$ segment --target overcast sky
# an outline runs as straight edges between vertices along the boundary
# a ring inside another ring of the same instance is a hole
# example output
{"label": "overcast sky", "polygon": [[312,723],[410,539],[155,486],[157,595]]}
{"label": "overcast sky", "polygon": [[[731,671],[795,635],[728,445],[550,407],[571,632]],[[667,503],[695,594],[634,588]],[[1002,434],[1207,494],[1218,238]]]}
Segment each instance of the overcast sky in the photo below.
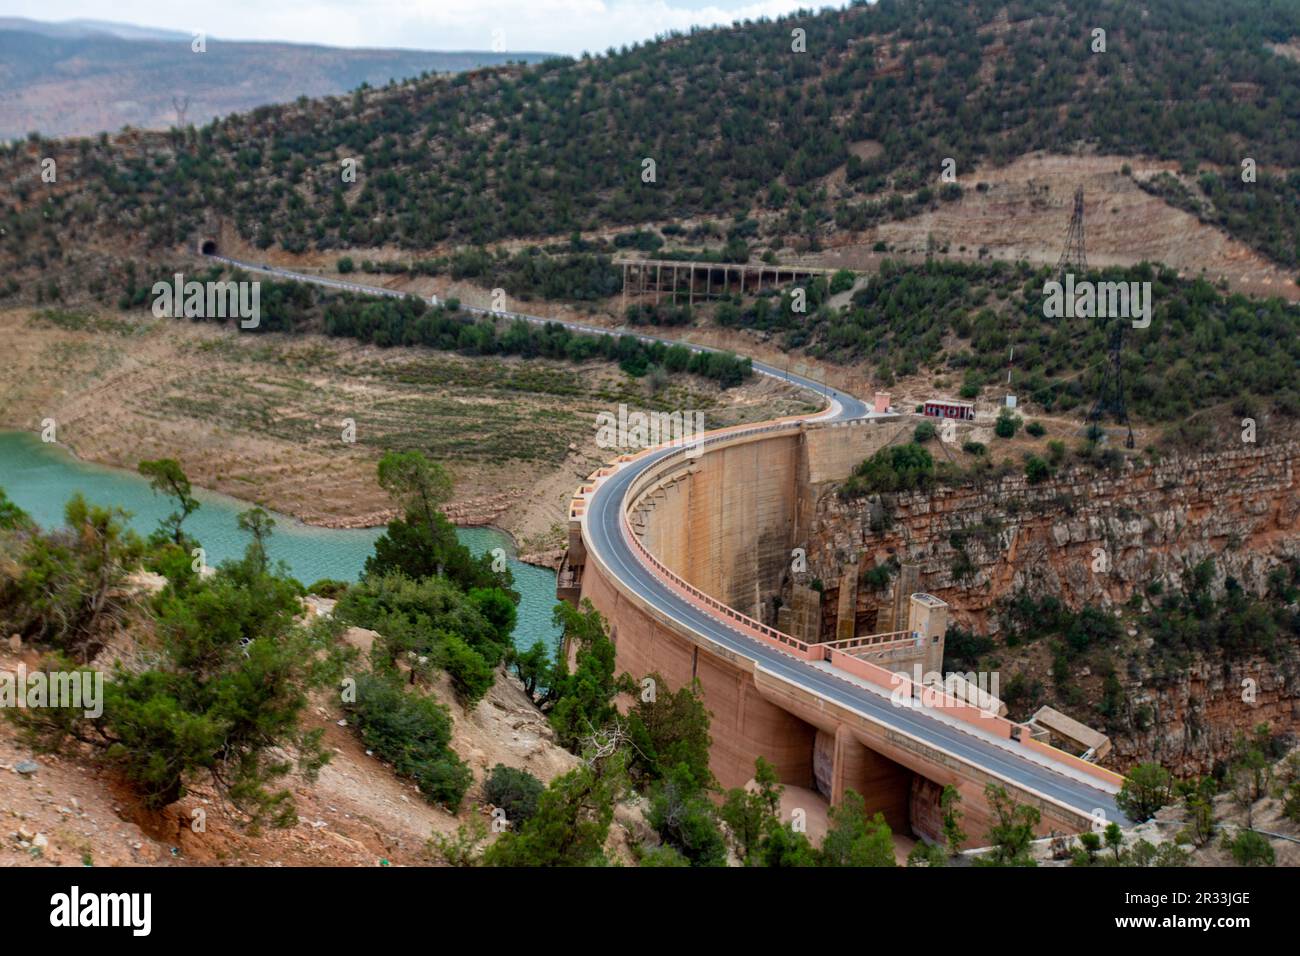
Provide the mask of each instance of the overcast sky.
{"label": "overcast sky", "polygon": [[829,0],[626,0],[214,0],[4,0],[5,14],[49,21],[90,18],[191,32],[203,31],[210,37],[316,43],[341,46],[399,47],[440,50],[489,49],[567,53],[598,52],[671,30],[784,14],[798,9],[837,5]]}

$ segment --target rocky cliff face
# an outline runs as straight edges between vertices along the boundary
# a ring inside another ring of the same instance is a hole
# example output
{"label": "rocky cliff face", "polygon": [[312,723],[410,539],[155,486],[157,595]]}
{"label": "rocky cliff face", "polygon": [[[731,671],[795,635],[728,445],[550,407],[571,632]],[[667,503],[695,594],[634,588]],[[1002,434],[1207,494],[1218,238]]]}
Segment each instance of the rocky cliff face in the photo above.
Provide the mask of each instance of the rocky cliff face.
{"label": "rocky cliff face", "polygon": [[1274,733],[1295,733],[1300,726],[1300,655],[1295,647],[1275,663],[1257,657],[1228,662],[1200,659],[1187,669],[1185,676],[1160,683],[1130,679],[1126,691],[1125,732],[1113,735],[1114,750],[1106,763],[1121,770],[1142,762],[1155,761],[1181,777],[1212,772],[1215,762],[1231,753],[1237,734],[1250,734],[1259,724],[1267,724]]}
{"label": "rocky cliff face", "polygon": [[[1180,590],[1191,568],[1212,557],[1217,573],[1211,588],[1220,593],[1229,574],[1249,593],[1264,595],[1269,572],[1282,561],[1300,556],[1299,443],[1164,460],[1137,468],[1129,463],[1110,473],[1074,468],[1033,486],[1022,475],[1003,478],[984,485],[845,502],[830,485],[819,490],[808,550],[809,574],[831,583],[856,565],[859,575],[892,557],[919,565],[921,588],[949,602],[951,621],[985,634],[997,634],[996,601],[1009,595],[1056,596],[1069,606],[1118,607],[1157,579],[1168,589]],[[1265,722],[1282,732],[1300,727],[1300,648],[1287,648],[1279,661],[1199,659],[1182,675],[1155,683],[1139,651],[1118,669],[1128,700],[1127,730],[1116,737],[1115,767],[1156,758],[1182,773],[1206,772],[1230,747],[1235,734]],[[859,620],[870,621],[887,598],[860,579],[856,608]],[[1243,700],[1243,680],[1253,680],[1254,703]]]}
{"label": "rocky cliff face", "polygon": [[[920,565],[922,588],[950,603],[952,620],[992,634],[998,625],[988,612],[999,597],[1024,591],[1036,596],[1055,595],[1071,606],[1120,604],[1152,580],[1163,579],[1167,587],[1178,588],[1188,570],[1209,556],[1216,560],[1218,588],[1230,574],[1249,592],[1263,594],[1268,573],[1282,558],[1300,556],[1300,492],[1297,473],[1300,445],[1290,444],[1168,460],[1136,469],[1130,464],[1111,474],[1075,468],[1034,486],[1022,476],[1006,477],[980,486],[901,494],[892,501],[842,501],[830,485],[820,489],[808,548],[809,573],[831,582],[855,561],[862,572],[893,557]],[[861,590],[860,604],[878,600],[868,589]]]}

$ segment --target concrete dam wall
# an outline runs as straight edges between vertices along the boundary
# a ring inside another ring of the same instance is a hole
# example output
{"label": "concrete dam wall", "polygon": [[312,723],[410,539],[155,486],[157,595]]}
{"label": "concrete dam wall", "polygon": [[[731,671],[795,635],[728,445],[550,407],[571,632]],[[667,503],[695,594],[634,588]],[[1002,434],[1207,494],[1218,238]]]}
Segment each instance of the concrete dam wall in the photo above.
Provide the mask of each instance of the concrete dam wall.
{"label": "concrete dam wall", "polygon": [[675,573],[711,596],[762,622],[775,625],[772,603],[792,565],[794,548],[809,549],[807,537],[820,485],[847,477],[854,466],[896,437],[905,427],[894,420],[835,426],[807,426],[802,429],[741,438],[663,470],[641,492],[632,510],[632,525],[649,551]]}

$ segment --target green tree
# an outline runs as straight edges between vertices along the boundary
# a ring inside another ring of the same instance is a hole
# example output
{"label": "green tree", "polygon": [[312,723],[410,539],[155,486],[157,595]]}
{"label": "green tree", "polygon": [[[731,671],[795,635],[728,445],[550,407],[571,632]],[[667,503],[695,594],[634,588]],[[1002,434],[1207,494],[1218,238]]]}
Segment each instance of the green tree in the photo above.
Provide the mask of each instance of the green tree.
{"label": "green tree", "polygon": [[627,731],[634,749],[630,770],[634,775],[657,781],[676,768],[683,768],[697,789],[711,789],[715,784],[709,765],[710,736],[709,731],[710,716],[698,692],[698,684],[670,692],[667,683],[661,675],[654,673],[640,683],[635,703],[627,714]]}
{"label": "green tree", "polygon": [[1119,824],[1113,821],[1107,824],[1103,834],[1106,847],[1112,851],[1114,861],[1119,864],[1121,857],[1121,853],[1123,845],[1123,834]]}
{"label": "green tree", "polygon": [[246,553],[246,557],[257,565],[259,572],[266,573],[269,566],[269,557],[266,544],[271,536],[276,522],[266,511],[259,507],[254,507],[239,514],[237,520],[239,529],[251,535],[253,539]]}
{"label": "green tree", "polygon": [[1039,484],[1051,476],[1051,470],[1046,461],[1037,456],[1031,455],[1026,459],[1025,468],[1025,474],[1029,484]]}
{"label": "green tree", "polygon": [[330,756],[320,747],[321,730],[304,730],[301,723],[311,691],[339,678],[343,652],[334,640],[334,625],[323,621],[309,628],[296,623],[300,610],[297,584],[264,572],[252,546],[243,560],[224,563],[213,576],[181,591],[169,586],[154,601],[156,645],[150,647],[147,669],[130,672],[119,666],[106,686],[102,714],[87,718],[82,711],[46,711],[32,730],[56,746],[68,736],[100,750],[151,808],[162,808],[184,797],[191,776],[206,773],[219,793],[247,815],[250,825],[290,826],[297,820],[289,790],[275,788],[295,765],[310,780]]}
{"label": "green tree", "polygon": [[508,651],[508,661],[523,684],[526,693],[536,701],[551,681],[551,653],[543,642],[537,641],[525,651],[519,651],[513,648]]}
{"label": "green tree", "polygon": [[1216,827],[1214,800],[1216,789],[1214,778],[1206,776],[1189,783],[1180,785],[1185,794],[1184,806],[1187,823],[1184,832],[1188,840],[1198,847],[1205,846],[1213,837]]}
{"label": "green tree", "polygon": [[1137,823],[1150,819],[1156,811],[1172,802],[1174,798],[1173,780],[1170,774],[1156,763],[1143,763],[1132,769],[1126,778],[1116,799],[1117,807]]}
{"label": "green tree", "polygon": [[676,849],[694,866],[723,866],[726,861],[726,841],[718,826],[713,805],[692,774],[686,762],[674,766],[653,788],[647,820],[665,841]]}
{"label": "green tree", "polygon": [[779,816],[781,798],[783,790],[774,767],[763,758],[757,758],[753,790],[732,787],[725,795],[720,815],[728,827],[738,855],[746,865],[760,865],[762,843],[772,829],[780,825]]}
{"label": "green tree", "polygon": [[0,488],[0,531],[12,531],[31,527],[31,521],[29,516],[9,499],[4,491]]}
{"label": "green tree", "polygon": [[367,575],[360,583],[349,588],[333,612],[340,621],[378,631],[381,636],[372,650],[372,657],[379,657],[390,666],[400,662],[412,667],[413,676],[440,667],[450,675],[458,693],[469,706],[479,701],[494,683],[494,670],[510,650],[509,635],[501,636],[499,621],[496,625],[483,614],[485,605],[462,592],[453,581],[433,576],[414,581],[398,571],[380,575]]}
{"label": "green tree", "polygon": [[607,863],[603,850],[613,817],[614,805],[626,788],[626,758],[621,748],[616,748],[609,754],[601,757],[590,751],[581,766],[553,780],[540,797],[536,813],[516,831],[505,831],[483,855],[485,865],[516,867],[594,866]]}
{"label": "green tree", "polygon": [[1020,417],[1004,407],[999,413],[995,421],[994,433],[1001,438],[1010,438],[1014,437],[1022,421]]}
{"label": "green tree", "polygon": [[1275,862],[1275,853],[1270,843],[1263,835],[1252,829],[1241,829],[1229,842],[1229,848],[1236,863],[1242,866],[1273,866]]}
{"label": "green tree", "polygon": [[191,483],[176,460],[168,458],[141,461],[138,466],[139,473],[150,479],[150,485],[154,492],[166,495],[176,502],[176,510],[160,521],[162,531],[175,545],[184,547],[186,540],[182,527],[185,520],[200,507],[200,502],[193,497]]}
{"label": "green tree", "polygon": [[525,823],[535,815],[544,786],[536,777],[526,771],[510,767],[497,763],[484,781],[484,796],[490,804],[505,811],[508,822],[516,828]]}
{"label": "green tree", "polygon": [[[565,603],[556,604],[554,622],[563,629],[564,639],[557,653],[553,674],[555,703],[548,716],[560,744],[574,751],[582,739],[603,728],[617,715],[613,701],[620,688],[615,676],[615,649],[609,638],[604,619],[587,598],[583,600],[579,609]],[[569,674],[565,655],[565,647],[575,647],[575,671]]]}
{"label": "green tree", "polygon": [[390,451],[385,453],[378,464],[378,484],[401,505],[408,516],[415,515],[427,525],[432,525],[435,512],[451,497],[453,487],[451,479],[441,464],[430,461],[419,451],[413,450],[404,452]]}
{"label": "green tree", "polygon": [[1007,866],[1036,866],[1030,851],[1036,828],[1042,819],[1038,808],[1016,802],[1002,786],[991,783],[985,787],[985,795],[993,815],[994,821],[988,832],[987,839],[993,848],[991,853],[977,858],[976,865]]}
{"label": "green tree", "polygon": [[818,855],[819,865],[841,867],[891,867],[896,865],[892,832],[880,812],[868,818],[863,798],[854,790],[846,789],[841,805],[830,807],[828,828]]}
{"label": "green tree", "polygon": [[120,509],[91,505],[79,494],[70,499],[65,509],[66,531],[44,534],[33,527],[13,535],[5,547],[17,560],[0,562],[0,620],[8,633],[17,633],[26,639],[49,644],[83,664],[94,659],[128,611],[123,584],[128,571],[138,564],[144,548],[125,524],[130,515]]}
{"label": "green tree", "polygon": [[940,804],[942,816],[942,826],[948,855],[954,857],[959,854],[968,834],[960,826],[963,815],[960,806],[962,799],[959,791],[953,785],[945,785],[941,793]]}

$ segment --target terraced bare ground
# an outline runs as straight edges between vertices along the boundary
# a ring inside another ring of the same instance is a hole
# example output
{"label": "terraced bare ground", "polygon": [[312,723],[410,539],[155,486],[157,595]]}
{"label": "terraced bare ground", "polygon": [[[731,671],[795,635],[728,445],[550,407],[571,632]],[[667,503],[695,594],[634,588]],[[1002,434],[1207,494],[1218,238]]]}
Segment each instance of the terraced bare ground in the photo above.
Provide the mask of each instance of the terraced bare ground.
{"label": "terraced bare ground", "polygon": [[[538,550],[548,545],[576,484],[612,454],[596,446],[595,414],[626,402],[631,408],[704,410],[710,426],[765,419],[802,408],[797,399],[765,380],[724,392],[695,377],[674,378],[657,394],[608,363],[573,365],[533,360],[470,358],[423,349],[380,349],[322,337],[251,336],[233,331],[116,312],[63,316],[20,309],[0,312],[0,334],[10,346],[10,360],[0,367],[0,426],[38,431],[44,418],[57,420],[60,441],[86,459],[132,469],[143,458],[177,457],[196,484],[262,503],[317,524],[364,525],[385,520],[391,503],[374,481],[375,461],[388,448],[417,448],[448,465],[456,480],[456,496],[448,511],[462,523],[495,523]],[[355,443],[343,441],[344,422],[355,423]]]}
{"label": "terraced bare ground", "polygon": [[[1065,156],[1039,153],[1025,156],[1005,166],[957,171],[964,197],[908,219],[885,223],[835,244],[834,248],[807,259],[820,265],[870,269],[884,256],[923,258],[929,244],[943,250],[946,258],[978,259],[982,248],[988,258],[1056,263],[1072,211],[1074,189],[1081,185],[1085,191],[1085,224],[1089,265],[1132,265],[1144,260],[1162,262],[1189,276],[1204,273],[1212,279],[1226,278],[1233,288],[1249,294],[1300,300],[1300,289],[1294,277],[1247,246],[1215,228],[1143,191],[1136,183],[1167,171],[1178,175],[1177,164],[1113,156]],[[879,240],[890,246],[889,254],[872,251]],[[1122,174],[1125,162],[1131,167],[1132,177]]]}

